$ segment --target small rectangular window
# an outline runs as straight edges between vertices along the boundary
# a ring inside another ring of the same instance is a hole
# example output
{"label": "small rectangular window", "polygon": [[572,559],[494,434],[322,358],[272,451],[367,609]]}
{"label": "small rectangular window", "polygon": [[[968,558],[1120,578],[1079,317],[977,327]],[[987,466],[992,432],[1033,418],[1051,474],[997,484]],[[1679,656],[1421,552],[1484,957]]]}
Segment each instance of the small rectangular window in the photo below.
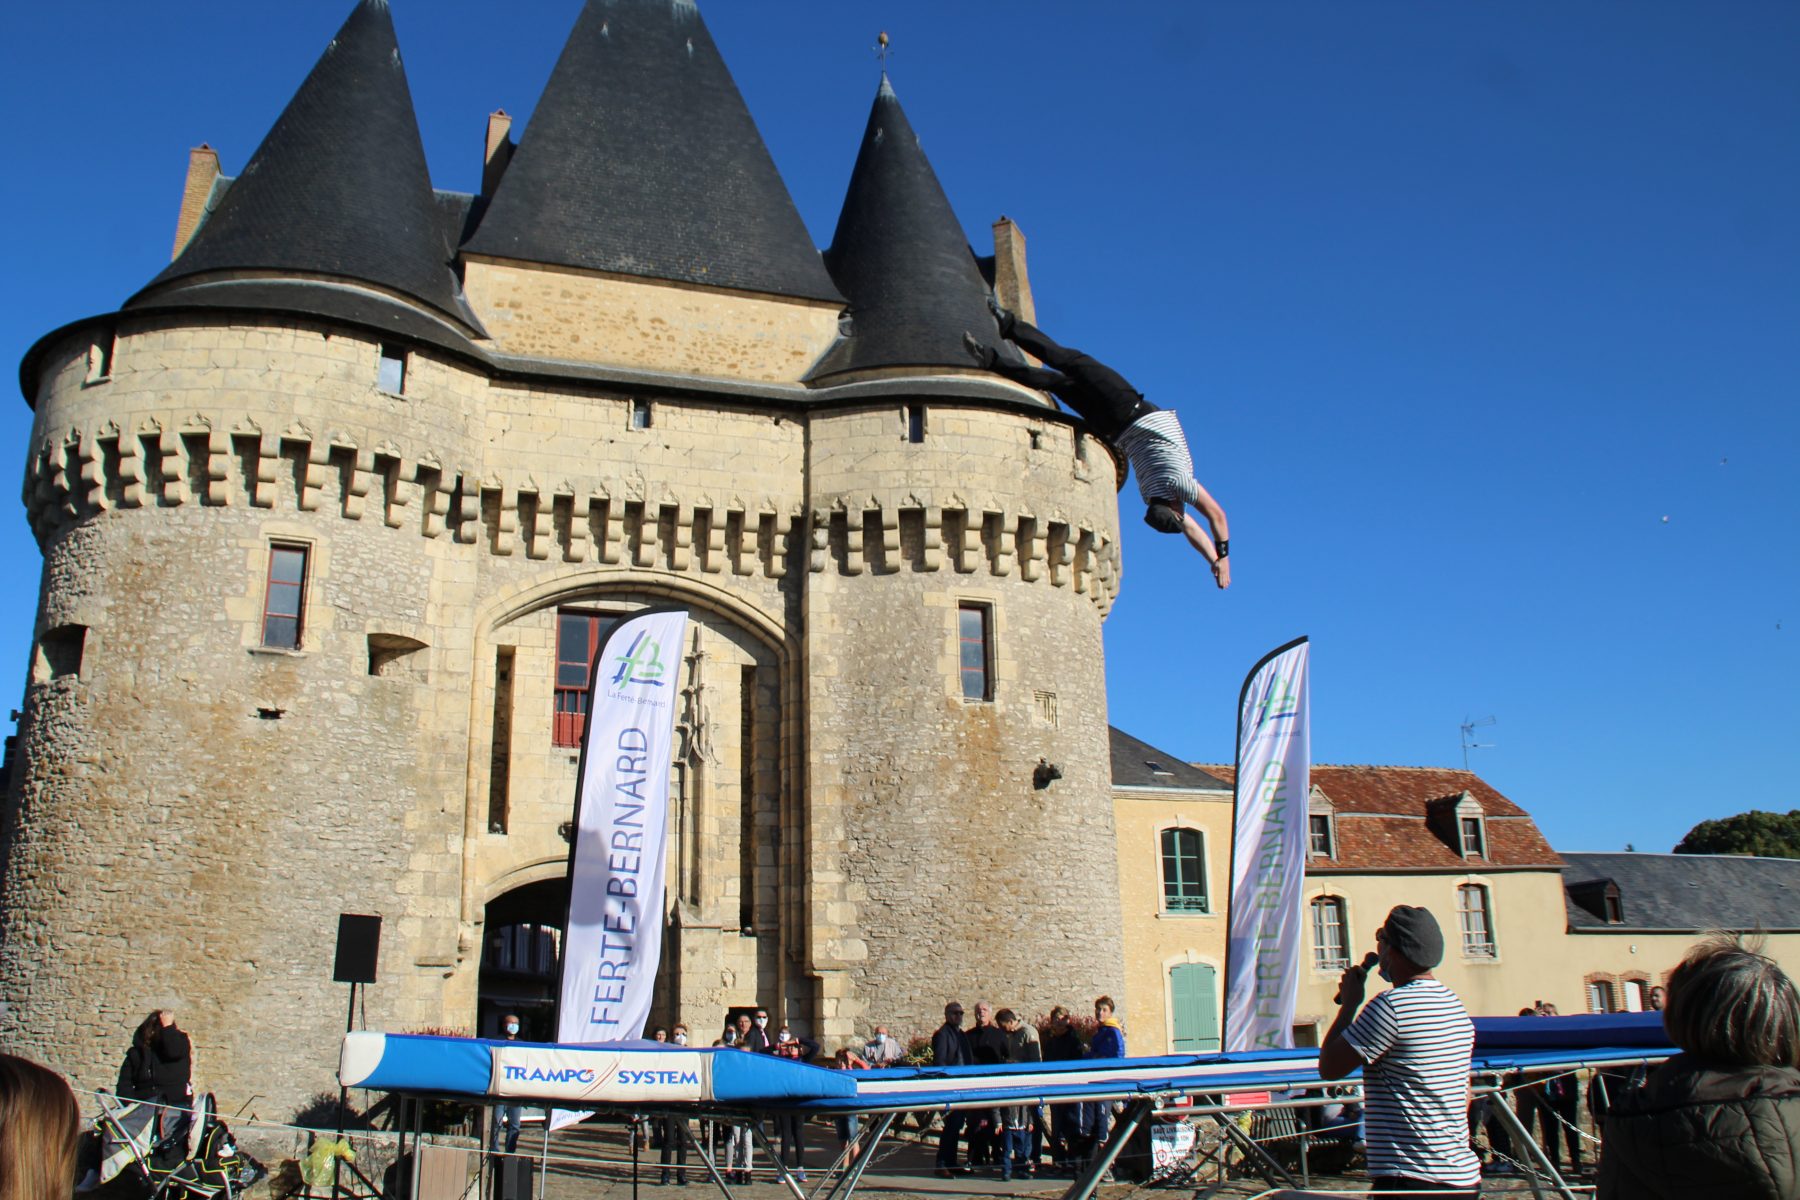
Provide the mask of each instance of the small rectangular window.
{"label": "small rectangular window", "polygon": [[307,569],[308,549],[304,546],[275,543],[271,545],[266,589],[262,636],[262,644],[266,647],[282,649],[298,649],[301,643]]}
{"label": "small rectangular window", "polygon": [[112,374],[116,340],[114,332],[110,329],[97,332],[89,348],[86,382],[98,382],[110,379]]}
{"label": "small rectangular window", "polygon": [[46,630],[39,642],[37,658],[33,665],[33,681],[41,683],[63,678],[80,676],[83,661],[86,627],[80,625],[68,624]]}
{"label": "small rectangular window", "polygon": [[646,399],[632,399],[630,413],[630,429],[643,430],[651,428],[652,424],[652,406],[650,401]]}
{"label": "small rectangular window", "polygon": [[1332,857],[1330,816],[1314,814],[1308,817],[1310,853],[1316,856]]}
{"label": "small rectangular window", "polygon": [[1464,885],[1458,888],[1458,910],[1464,957],[1472,958],[1494,958],[1496,953],[1487,888],[1479,885]]}
{"label": "small rectangular window", "polygon": [[1203,838],[1199,830],[1176,828],[1163,831],[1160,837],[1165,911],[1203,913],[1209,910],[1204,877]]}
{"label": "small rectangular window", "polygon": [[560,747],[579,747],[584,734],[591,669],[594,658],[615,620],[595,613],[562,610],[557,613],[557,648],[554,686],[553,745]]}
{"label": "small rectangular window", "polygon": [[384,342],[380,348],[377,389],[395,395],[403,395],[405,391],[408,353],[404,347]]}
{"label": "small rectangular window", "polygon": [[908,442],[914,444],[923,443],[925,436],[925,406],[921,404],[907,404],[904,409],[905,435]]}
{"label": "small rectangular window", "polygon": [[959,610],[960,669],[963,695],[965,699],[986,701],[992,699],[992,652],[990,626],[990,611],[987,605],[973,604],[962,604]]}
{"label": "small rectangular window", "polygon": [[1314,943],[1314,965],[1316,969],[1337,970],[1349,965],[1345,936],[1345,918],[1342,900],[1334,897],[1320,897],[1311,902]]}
{"label": "small rectangular window", "polygon": [[1463,817],[1460,822],[1462,839],[1462,851],[1465,856],[1485,856],[1485,851],[1481,818],[1476,817]]}

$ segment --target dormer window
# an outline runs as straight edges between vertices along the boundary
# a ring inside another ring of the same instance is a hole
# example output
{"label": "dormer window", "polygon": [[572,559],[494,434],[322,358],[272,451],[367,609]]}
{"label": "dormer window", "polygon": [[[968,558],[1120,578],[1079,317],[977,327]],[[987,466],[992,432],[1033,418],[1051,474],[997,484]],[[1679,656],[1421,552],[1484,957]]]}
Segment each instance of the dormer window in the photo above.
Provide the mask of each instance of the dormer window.
{"label": "dormer window", "polygon": [[1486,857],[1483,823],[1481,817],[1460,817],[1459,821],[1461,833],[1461,852],[1466,857]]}
{"label": "dormer window", "polygon": [[1308,807],[1308,857],[1336,858],[1334,806],[1316,787],[1309,792]]}
{"label": "dormer window", "polygon": [[1485,811],[1469,791],[1465,791],[1459,795],[1432,800],[1427,807],[1427,822],[1437,836],[1462,858],[1491,858],[1485,823]]}
{"label": "dormer window", "polygon": [[1567,890],[1570,899],[1586,912],[1610,925],[1622,924],[1624,920],[1621,892],[1616,882],[1609,878],[1586,880],[1568,885]]}

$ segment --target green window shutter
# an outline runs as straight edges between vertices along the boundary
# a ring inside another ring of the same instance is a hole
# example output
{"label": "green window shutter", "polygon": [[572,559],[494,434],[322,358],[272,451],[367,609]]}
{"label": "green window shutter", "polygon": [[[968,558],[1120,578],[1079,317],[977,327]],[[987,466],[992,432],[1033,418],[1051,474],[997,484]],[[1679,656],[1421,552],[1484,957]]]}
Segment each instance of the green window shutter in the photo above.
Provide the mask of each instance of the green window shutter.
{"label": "green window shutter", "polygon": [[1179,1052],[1199,1053],[1216,1052],[1221,1048],[1215,968],[1205,964],[1179,964],[1170,970],[1170,985],[1174,1030],[1174,1049]]}

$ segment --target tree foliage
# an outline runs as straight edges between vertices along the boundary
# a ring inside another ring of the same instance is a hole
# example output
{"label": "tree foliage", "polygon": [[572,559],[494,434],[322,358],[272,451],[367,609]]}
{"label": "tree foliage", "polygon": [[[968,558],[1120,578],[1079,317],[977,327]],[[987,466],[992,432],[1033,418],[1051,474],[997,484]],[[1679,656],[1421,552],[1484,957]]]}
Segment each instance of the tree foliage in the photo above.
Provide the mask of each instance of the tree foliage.
{"label": "tree foliage", "polygon": [[1800,809],[1782,813],[1753,810],[1729,817],[1701,822],[1692,828],[1674,849],[1674,853],[1697,854],[1744,854],[1768,857],[1800,858]]}

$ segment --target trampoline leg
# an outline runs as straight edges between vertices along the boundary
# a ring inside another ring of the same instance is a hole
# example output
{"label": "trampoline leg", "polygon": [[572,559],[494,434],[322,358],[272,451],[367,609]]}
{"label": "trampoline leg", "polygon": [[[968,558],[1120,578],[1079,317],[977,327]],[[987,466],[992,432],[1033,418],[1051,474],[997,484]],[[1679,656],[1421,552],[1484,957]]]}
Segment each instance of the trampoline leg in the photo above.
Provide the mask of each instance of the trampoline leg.
{"label": "trampoline leg", "polygon": [[750,1127],[754,1138],[762,1147],[775,1166],[778,1180],[782,1183],[796,1200],[807,1200],[807,1198],[767,1136],[757,1123],[752,1123]]}
{"label": "trampoline leg", "polygon": [[[1545,1172],[1556,1194],[1566,1200],[1578,1200],[1575,1195],[1531,1133],[1520,1121],[1510,1105],[1503,1102],[1495,1106],[1511,1133],[1527,1147],[1538,1168]],[[1534,1177],[1532,1184],[1534,1195],[1542,1195]],[[1503,1098],[1505,1093],[1495,1093]]]}
{"label": "trampoline leg", "polygon": [[866,1145],[859,1153],[856,1161],[847,1174],[839,1177],[838,1181],[826,1195],[825,1200],[832,1200],[840,1186],[843,1190],[842,1200],[851,1200],[865,1169],[874,1156],[877,1147],[899,1114],[890,1112],[882,1115],[880,1119],[873,1127]]}
{"label": "trampoline leg", "polygon": [[1249,1137],[1232,1121],[1224,1113],[1213,1113],[1213,1118],[1231,1141],[1259,1162],[1259,1172],[1271,1188],[1287,1187],[1296,1188],[1301,1186],[1285,1169],[1264,1151],[1262,1147]]}
{"label": "trampoline leg", "polygon": [[1122,1119],[1113,1130],[1101,1156],[1091,1161],[1064,1194],[1062,1200],[1089,1200],[1102,1176],[1108,1171],[1125,1144],[1152,1109],[1152,1102],[1148,1097],[1131,1101]]}
{"label": "trampoline leg", "polygon": [[678,1123],[681,1132],[704,1166],[712,1180],[728,1200],[732,1200],[733,1194],[730,1187],[718,1170],[712,1157],[693,1133],[688,1122],[684,1120]]}

